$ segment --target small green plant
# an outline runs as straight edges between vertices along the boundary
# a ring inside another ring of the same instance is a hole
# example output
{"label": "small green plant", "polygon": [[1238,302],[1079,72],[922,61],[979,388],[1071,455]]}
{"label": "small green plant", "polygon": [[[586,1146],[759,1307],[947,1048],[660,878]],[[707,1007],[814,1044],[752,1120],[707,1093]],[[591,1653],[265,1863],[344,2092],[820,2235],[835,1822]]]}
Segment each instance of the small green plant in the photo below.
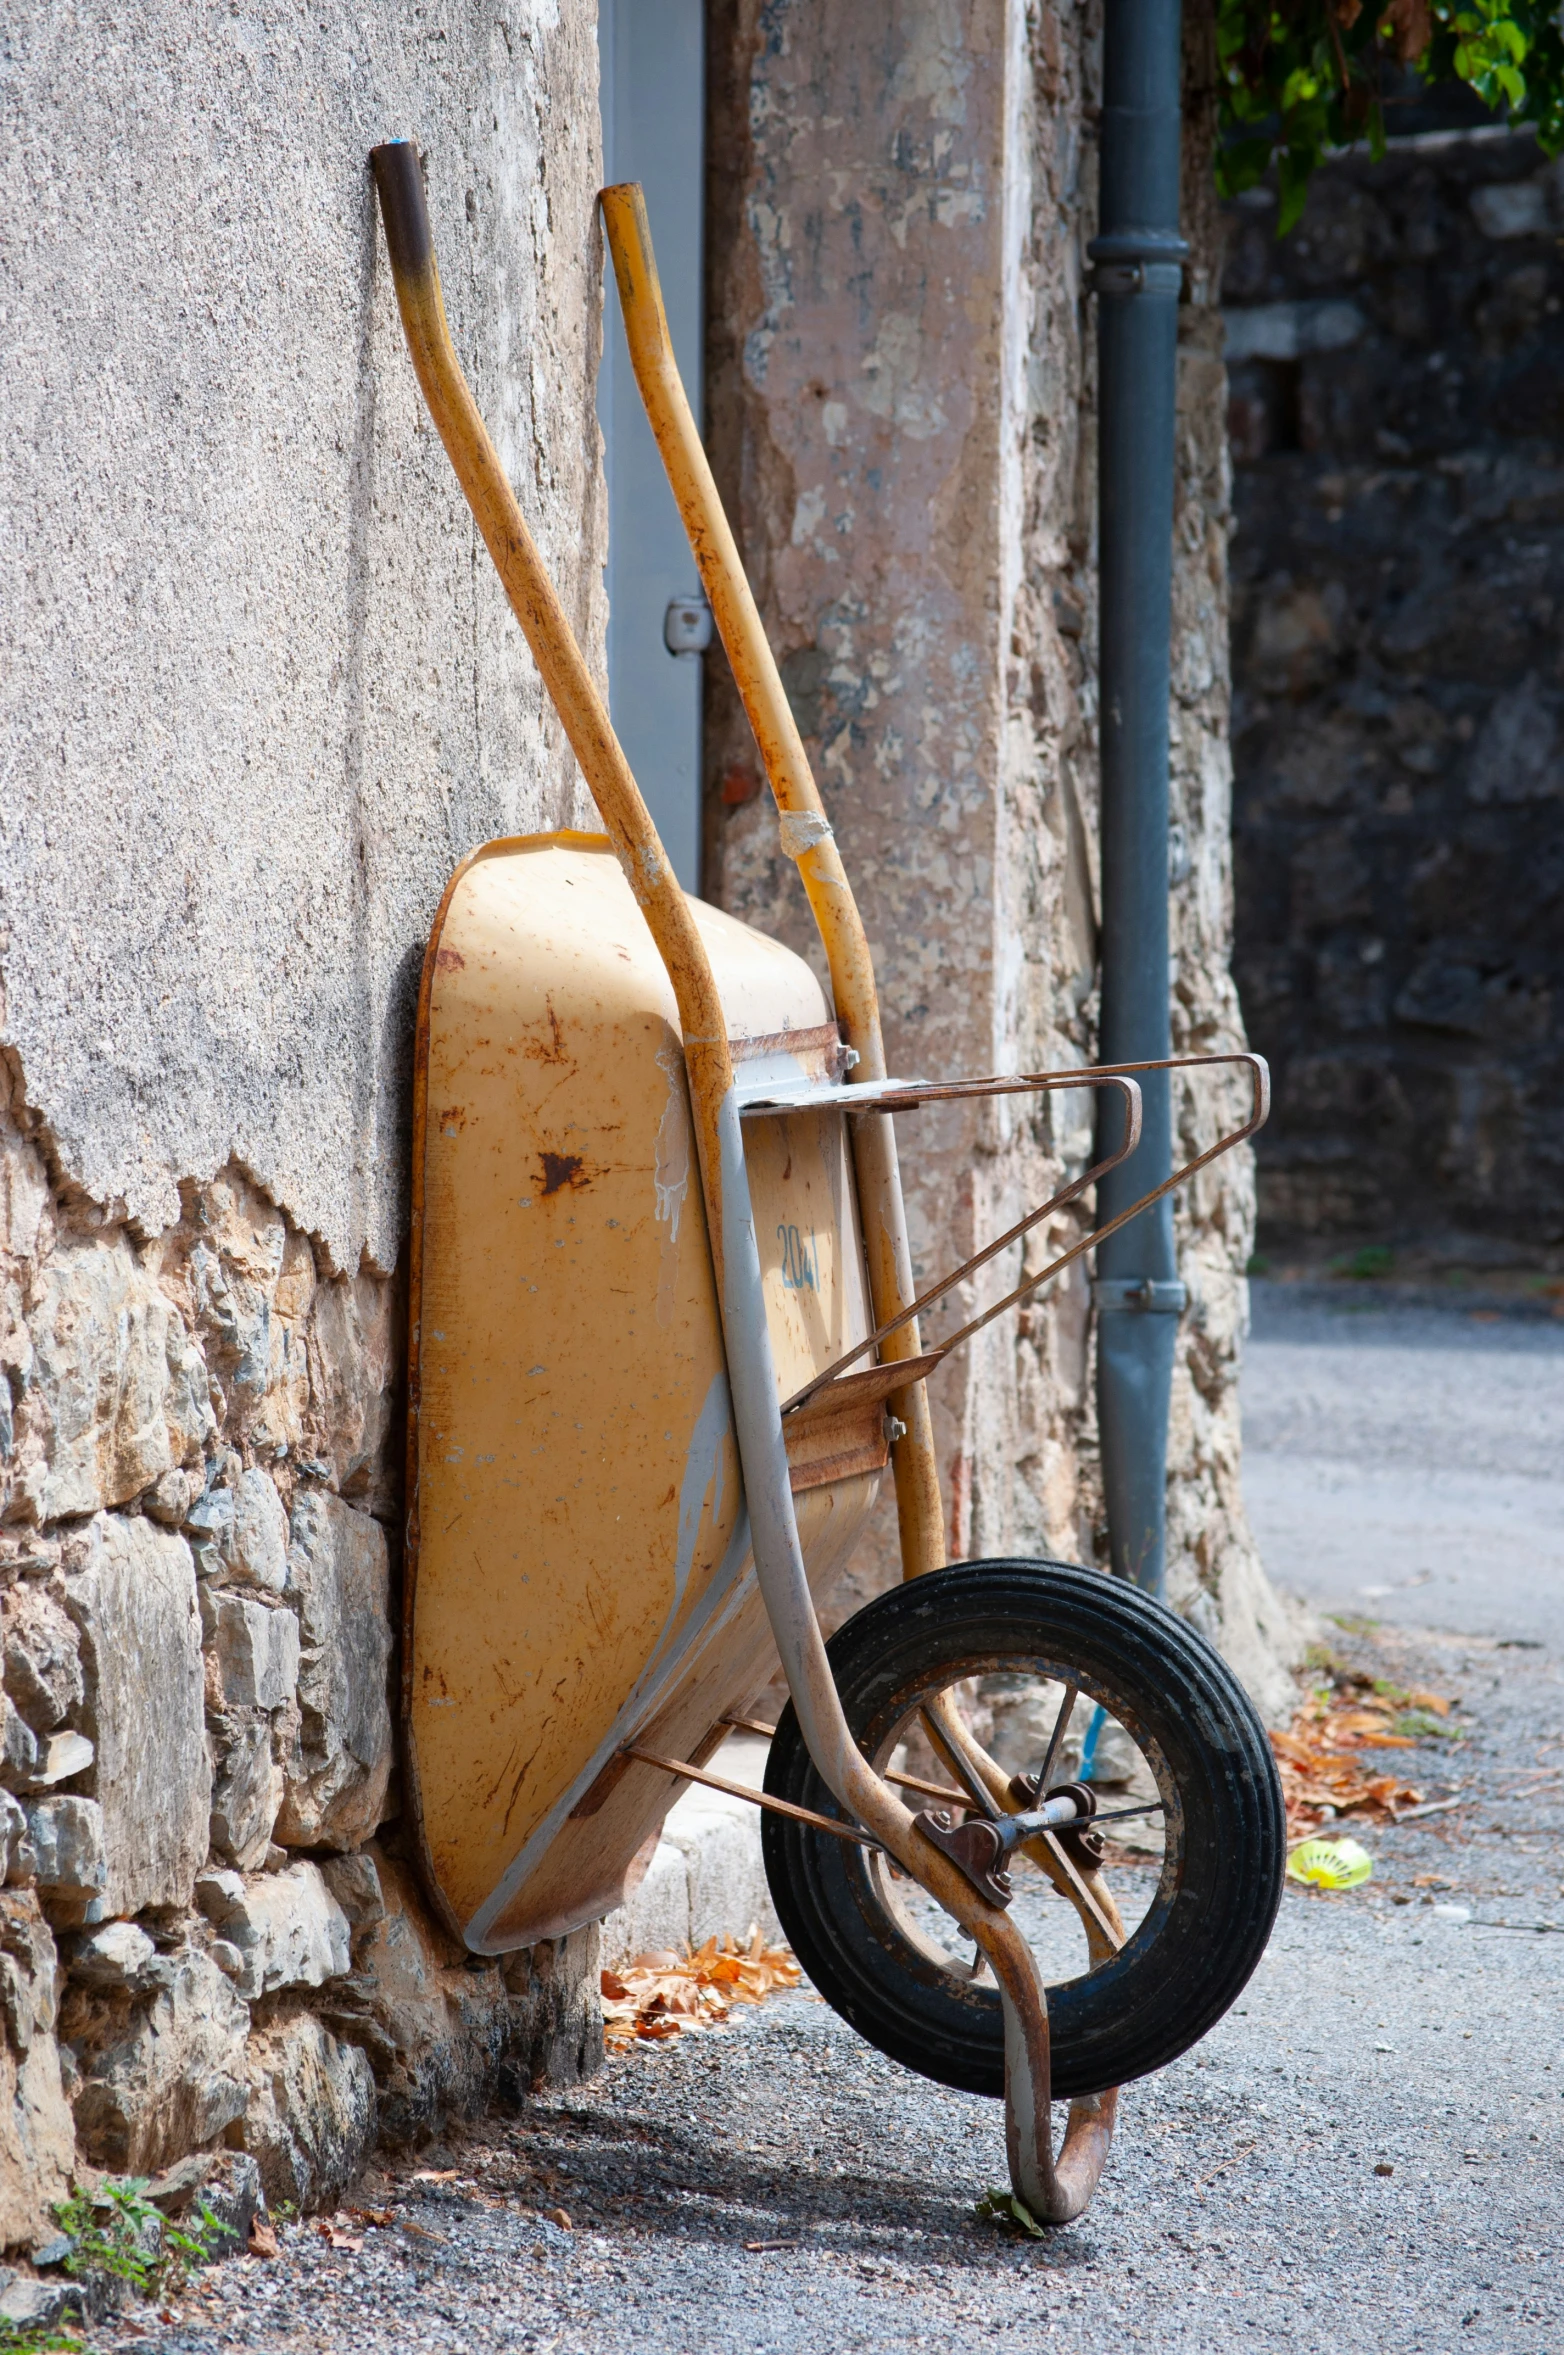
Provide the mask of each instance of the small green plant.
{"label": "small green plant", "polygon": [[1247,1259],[1245,1272],[1250,1277],[1264,1277],[1270,1272],[1271,1262],[1269,1256],[1263,1253],[1255,1252]]}
{"label": "small green plant", "polygon": [[194,2268],[206,2262],[226,2228],[205,2202],[197,2212],[194,2229],[170,2220],[147,2196],[148,2178],[105,2179],[93,2192],[80,2191],[54,2207],[55,2219],[73,2244],[63,2269],[77,2279],[100,2277],[122,2282],[144,2299],[179,2288]]}
{"label": "small green plant", "polygon": [[1392,1729],[1397,1735],[1416,1741],[1439,1741],[1447,1743],[1458,1743],[1466,1738],[1465,1730],[1447,1723],[1429,1710],[1414,1708],[1401,1713],[1394,1719]]}
{"label": "small green plant", "polygon": [[1394,1272],[1395,1252],[1386,1245],[1367,1245],[1350,1254],[1336,1258],[1331,1262],[1332,1272],[1339,1277],[1356,1281],[1373,1281],[1389,1277]]}
{"label": "small green plant", "polygon": [[0,2355],[91,2355],[91,2351],[75,2333],[59,2325],[23,2324],[0,2320]]}

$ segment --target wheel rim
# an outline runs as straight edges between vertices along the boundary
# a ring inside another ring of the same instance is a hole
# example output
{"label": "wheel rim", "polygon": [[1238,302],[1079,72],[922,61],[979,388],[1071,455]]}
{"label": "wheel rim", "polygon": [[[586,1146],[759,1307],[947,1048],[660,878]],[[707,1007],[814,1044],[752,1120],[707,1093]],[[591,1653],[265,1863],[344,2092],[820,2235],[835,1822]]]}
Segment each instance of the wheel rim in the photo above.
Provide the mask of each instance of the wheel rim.
{"label": "wheel rim", "polygon": [[[1031,1653],[938,1664],[918,1690],[860,1729],[860,1745],[879,1772],[902,1772],[952,1791],[952,1778],[929,1737],[922,1712],[938,1692],[952,1692],[968,1728],[996,1763],[1012,1774],[1034,1773],[1044,1760],[1067,1690],[1076,1696],[1048,1778],[1048,1790],[1076,1782],[1089,1726],[1097,1710],[1104,1712],[1096,1736],[1099,1812],[1160,1799],[1162,1815],[1114,1819],[1101,1869],[1123,1917],[1125,1955],[1153,1944],[1177,1897],[1184,1861],[1184,1817],[1172,1765],[1122,1693],[1060,1659]],[[970,1942],[944,1911],[885,1855],[865,1851],[858,1860],[866,1897],[922,1966],[951,1980],[953,1988],[993,1989],[980,1957],[972,1968]],[[1058,1988],[1090,1976],[1116,1958],[1091,1959],[1079,1909],[1029,1853],[1018,1851],[1011,1861],[1013,1917],[1034,1948],[1046,1985]],[[902,1787],[901,1796],[912,1809],[940,1807],[938,1798]]]}

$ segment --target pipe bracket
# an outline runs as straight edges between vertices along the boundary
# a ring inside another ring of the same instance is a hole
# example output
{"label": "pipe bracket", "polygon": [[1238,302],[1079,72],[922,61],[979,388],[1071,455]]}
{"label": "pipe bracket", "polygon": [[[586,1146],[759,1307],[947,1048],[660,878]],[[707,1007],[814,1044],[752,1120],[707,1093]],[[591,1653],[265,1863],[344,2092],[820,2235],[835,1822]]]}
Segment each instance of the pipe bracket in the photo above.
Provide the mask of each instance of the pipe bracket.
{"label": "pipe bracket", "polygon": [[1092,1285],[1092,1301],[1099,1312],[1124,1313],[1181,1314],[1188,1304],[1187,1287],[1179,1280],[1156,1280],[1149,1278],[1096,1278]]}
{"label": "pipe bracket", "polygon": [[1088,290],[1101,296],[1128,296],[1146,293],[1165,296],[1177,296],[1182,290],[1183,268],[1175,263],[1112,262],[1093,265],[1087,276]]}

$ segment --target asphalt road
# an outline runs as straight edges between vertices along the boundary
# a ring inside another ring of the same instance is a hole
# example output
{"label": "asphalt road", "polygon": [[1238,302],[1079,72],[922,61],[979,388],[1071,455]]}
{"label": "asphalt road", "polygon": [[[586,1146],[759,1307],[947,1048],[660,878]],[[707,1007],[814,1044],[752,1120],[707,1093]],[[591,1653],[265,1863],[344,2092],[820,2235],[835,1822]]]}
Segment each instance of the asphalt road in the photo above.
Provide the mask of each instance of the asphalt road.
{"label": "asphalt road", "polygon": [[1301,1289],[1260,1281],[1252,1286],[1254,1319],[1243,1381],[1245,1501],[1271,1575],[1326,1607],[1415,1626],[1545,1643],[1564,1656],[1564,1318],[1379,1305],[1346,1284]]}
{"label": "asphalt road", "polygon": [[[280,2259],[219,2266],[166,2322],[128,2322],[94,2344],[215,2355],[215,2350],[526,2351],[535,2355],[898,2355],[904,2349],[1102,2352],[1140,2345],[1177,2355],[1278,2348],[1330,2355],[1558,2354],[1564,2347],[1564,1690],[1556,1556],[1541,1551],[1564,1423],[1564,1335],[1262,1306],[1250,1386],[1255,1515],[1271,1558],[1354,1624],[1332,1637],[1361,1667],[1457,1697],[1452,1740],[1394,1754],[1399,1772],[1458,1807],[1365,1837],[1377,1867],[1367,1887],[1333,1899],[1289,1890],[1268,1955],[1237,2006],[1195,2053],[1125,2093],[1120,2131],[1099,2198],[1084,2221],[1035,2243],[978,2221],[973,2201],[1005,2172],[997,2106],[936,2088],[881,2062],[808,1990],[774,2000],[721,2034],[636,2050],[583,2090],[538,2101],[373,2176],[359,2198],[395,2221],[339,2220],[362,2248],[329,2247],[312,2223],[284,2226]],[[1366,1550],[1376,1480],[1392,1481],[1384,1537]],[[1406,1635],[1362,1618],[1429,1622]],[[1456,1480],[1468,1519],[1451,1535]]]}

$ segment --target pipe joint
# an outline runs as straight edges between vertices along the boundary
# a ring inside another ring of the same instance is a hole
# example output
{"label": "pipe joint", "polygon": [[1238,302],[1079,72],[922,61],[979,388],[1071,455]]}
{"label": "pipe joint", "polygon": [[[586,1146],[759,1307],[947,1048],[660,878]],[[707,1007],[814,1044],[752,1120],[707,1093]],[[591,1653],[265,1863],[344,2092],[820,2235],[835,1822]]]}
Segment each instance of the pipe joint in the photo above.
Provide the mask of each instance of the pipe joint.
{"label": "pipe joint", "polygon": [[1146,294],[1175,297],[1180,293],[1189,246],[1176,229],[1127,228],[1099,236],[1088,245],[1088,290],[1107,297]]}
{"label": "pipe joint", "polygon": [[1183,1281],[1136,1278],[1096,1278],[1092,1286],[1092,1300],[1099,1313],[1181,1314],[1187,1305],[1188,1293]]}

